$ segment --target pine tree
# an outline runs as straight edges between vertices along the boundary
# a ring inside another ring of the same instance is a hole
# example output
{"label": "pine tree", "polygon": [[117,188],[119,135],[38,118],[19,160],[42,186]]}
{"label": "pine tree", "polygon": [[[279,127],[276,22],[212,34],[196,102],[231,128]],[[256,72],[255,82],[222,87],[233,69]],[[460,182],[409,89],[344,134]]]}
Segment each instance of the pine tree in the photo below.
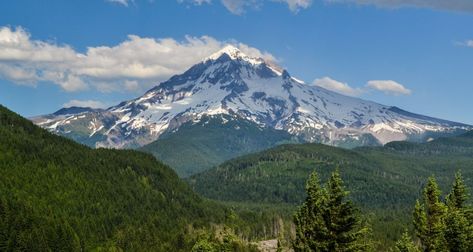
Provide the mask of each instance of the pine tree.
{"label": "pine tree", "polygon": [[359,228],[361,223],[358,209],[356,209],[351,201],[346,199],[349,192],[344,190],[343,182],[337,169],[331,176],[327,185],[327,208],[323,215],[328,231],[328,247],[329,251],[358,251],[366,249],[364,242],[360,242],[363,237],[363,233],[367,230]]}
{"label": "pine tree", "polygon": [[415,245],[412,241],[412,240],[407,230],[406,230],[401,237],[396,243],[395,251],[400,252],[420,252],[420,251]]}
{"label": "pine tree", "polygon": [[446,251],[446,241],[444,236],[446,227],[445,222],[446,206],[441,202],[440,197],[441,193],[434,177],[430,177],[424,191],[424,204],[421,204],[418,200],[416,203],[414,213],[414,225],[416,233],[420,240],[426,252],[427,251]]}
{"label": "pine tree", "polygon": [[294,216],[294,221],[296,228],[296,237],[293,243],[293,247],[296,252],[301,251],[326,251],[324,240],[327,231],[323,222],[322,215],[324,201],[326,200],[326,191],[322,188],[321,188],[317,172],[312,172],[306,185],[307,197],[303,205],[299,208]]}
{"label": "pine tree", "polygon": [[367,228],[362,227],[359,216],[359,211],[356,209],[351,201],[346,199],[348,192],[344,190],[343,182],[337,169],[332,175],[324,188],[320,187],[318,177],[315,171],[309,178],[306,189],[308,195],[302,207],[298,209],[294,217],[294,221],[296,228],[296,238],[293,244],[294,251],[365,251],[371,243],[362,240],[367,232]]}
{"label": "pine tree", "polygon": [[455,175],[455,180],[452,187],[452,190],[447,197],[447,199],[448,207],[451,208],[464,209],[466,201],[468,200],[469,196],[467,190],[467,189],[460,171],[458,171]]}
{"label": "pine tree", "polygon": [[470,241],[473,237],[471,225],[468,220],[467,214],[466,203],[468,199],[468,193],[460,172],[456,172],[455,179],[451,191],[447,198],[447,206],[448,208],[445,220],[446,226],[445,237],[449,251],[471,251],[472,247]]}

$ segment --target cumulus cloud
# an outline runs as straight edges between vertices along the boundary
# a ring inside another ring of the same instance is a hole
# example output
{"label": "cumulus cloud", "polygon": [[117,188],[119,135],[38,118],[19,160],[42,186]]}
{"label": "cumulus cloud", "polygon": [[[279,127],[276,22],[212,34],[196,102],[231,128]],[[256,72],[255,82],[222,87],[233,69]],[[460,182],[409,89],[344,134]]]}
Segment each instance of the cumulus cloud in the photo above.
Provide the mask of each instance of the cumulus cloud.
{"label": "cumulus cloud", "polygon": [[326,2],[333,3],[354,3],[364,5],[372,5],[385,8],[416,7],[436,9],[445,10],[467,12],[473,12],[473,1],[469,0],[325,0]]}
{"label": "cumulus cloud", "polygon": [[57,84],[67,91],[78,91],[92,88],[104,92],[110,92],[128,90],[141,91],[185,70],[209,55],[219,50],[229,43],[233,44],[250,56],[259,57],[272,61],[277,60],[272,55],[242,43],[231,41],[219,41],[209,36],[195,37],[187,36],[184,40],[180,41],[170,38],[157,39],[140,37],[135,35],[129,35],[125,41],[113,46],[88,47],[84,53],[78,52],[68,45],[61,45],[32,39],[30,34],[22,28],[0,27],[0,77],[19,84],[28,85],[36,85],[41,82],[51,82]]}
{"label": "cumulus cloud", "polygon": [[366,87],[369,88],[376,90],[381,91],[387,94],[396,95],[409,95],[413,92],[409,89],[408,89],[403,85],[395,81],[391,80],[370,80],[372,81],[368,81]]}
{"label": "cumulus cloud", "polygon": [[[290,10],[297,13],[301,9],[306,9],[312,4],[312,0],[220,0],[221,4],[226,8],[233,14],[240,15],[244,13],[246,9],[251,8],[255,9],[261,6],[265,2],[278,2],[287,4]],[[211,3],[213,0],[178,0],[179,3],[185,2],[192,3],[197,5],[201,5],[205,3]]]}
{"label": "cumulus cloud", "polygon": [[346,83],[335,80],[329,77],[322,77],[324,78],[315,79],[311,84],[322,87],[329,90],[349,96],[359,96],[372,90],[376,91],[380,91],[388,95],[411,95],[412,91],[401,84],[395,81],[391,80],[372,80],[368,81],[364,87],[352,87]]}
{"label": "cumulus cloud", "polygon": [[106,105],[99,101],[93,100],[71,100],[68,102],[63,104],[64,109],[65,108],[76,107],[81,107],[98,108],[105,108],[106,106]]}
{"label": "cumulus cloud", "polygon": [[329,77],[322,77],[324,78],[316,79],[313,81],[313,85],[316,85],[335,92],[350,96],[358,96],[362,94],[363,90],[360,88],[354,88],[345,83],[335,80]]}

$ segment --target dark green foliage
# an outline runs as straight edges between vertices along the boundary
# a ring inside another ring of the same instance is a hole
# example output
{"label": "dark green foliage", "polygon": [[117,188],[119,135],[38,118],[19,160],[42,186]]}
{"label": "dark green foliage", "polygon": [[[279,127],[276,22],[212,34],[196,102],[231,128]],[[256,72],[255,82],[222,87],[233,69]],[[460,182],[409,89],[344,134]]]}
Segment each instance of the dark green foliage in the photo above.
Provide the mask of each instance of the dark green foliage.
{"label": "dark green foliage", "polygon": [[414,227],[417,235],[426,251],[445,251],[446,247],[445,246],[446,242],[444,234],[446,228],[445,221],[446,206],[441,201],[440,197],[441,193],[434,177],[430,177],[423,193],[423,203],[416,202],[414,213]]}
{"label": "dark green foliage", "polygon": [[464,208],[466,203],[469,196],[466,185],[465,184],[462,176],[460,172],[455,173],[455,179],[450,193],[447,197],[447,204],[449,208],[462,209]]}
{"label": "dark green foliage", "polygon": [[473,245],[472,247],[469,240],[473,238],[471,224],[461,210],[449,208],[448,212],[446,213],[445,220],[446,230],[445,228],[444,235],[445,239],[447,248],[450,251],[470,251],[467,249],[473,249]]}
{"label": "dark green foliage", "polygon": [[211,168],[229,159],[242,155],[266,149],[285,142],[294,142],[293,137],[284,131],[270,128],[263,128],[252,122],[240,118],[227,115],[213,116],[203,117],[198,123],[190,122],[184,124],[176,131],[169,132],[164,134],[156,141],[141,148],[141,150],[152,154],[175,169],[179,176],[186,177]]}
{"label": "dark green foliage", "polygon": [[94,150],[64,138],[53,135],[15,114],[0,106],[0,250],[49,251],[119,250],[132,251],[140,250],[157,251],[189,251],[195,242],[182,236],[186,227],[191,226],[206,228],[210,223],[242,223],[235,214],[229,219],[230,210],[214,203],[201,199],[168,167],[156,161],[153,156],[135,151],[99,149]]}
{"label": "dark green foliage", "polygon": [[342,181],[337,169],[331,176],[325,188],[320,187],[318,178],[315,172],[312,173],[307,183],[307,197],[304,203],[297,211],[294,217],[294,221],[296,232],[296,237],[293,243],[293,247],[295,251],[365,251],[369,249],[369,242],[362,240],[368,229],[362,227],[358,211],[350,200],[346,199],[348,192],[344,190]]}
{"label": "dark green foliage", "polygon": [[327,239],[328,243],[328,251],[364,251],[368,248],[369,244],[366,243],[366,240],[362,242],[361,240],[369,228],[360,227],[361,221],[359,215],[359,210],[355,208],[351,200],[346,199],[348,192],[344,190],[343,182],[337,169],[331,176],[326,187],[327,189],[327,205],[325,210],[322,215],[327,227],[328,233]]}
{"label": "dark green foliage", "polygon": [[457,172],[451,191],[447,197],[447,205],[448,209],[445,218],[446,229],[444,235],[447,242],[447,246],[450,251],[467,251],[473,249],[473,215],[471,214],[473,209],[469,206],[467,206],[469,195],[461,173]]}
{"label": "dark green foliage", "polygon": [[326,202],[326,198],[327,194],[326,190],[322,188],[316,172],[313,172],[310,176],[306,186],[307,197],[304,203],[297,211],[294,216],[295,232],[296,236],[293,242],[293,247],[295,251],[318,251],[316,248],[326,246],[326,244],[322,243],[327,234],[327,232],[323,217],[323,207]]}
{"label": "dark green foliage", "polygon": [[65,220],[55,216],[41,216],[34,212],[34,207],[21,204],[10,198],[2,198],[0,202],[0,251],[12,251],[16,250],[31,251],[45,251],[49,250],[58,251],[81,251],[81,245],[79,237],[69,223]]}

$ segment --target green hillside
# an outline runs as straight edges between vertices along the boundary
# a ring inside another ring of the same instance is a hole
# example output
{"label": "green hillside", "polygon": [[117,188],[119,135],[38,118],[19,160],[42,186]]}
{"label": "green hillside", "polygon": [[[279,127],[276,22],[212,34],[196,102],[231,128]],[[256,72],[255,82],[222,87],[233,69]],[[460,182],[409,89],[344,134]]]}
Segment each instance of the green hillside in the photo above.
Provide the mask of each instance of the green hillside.
{"label": "green hillside", "polygon": [[[240,204],[251,204],[256,201],[271,204],[275,207],[300,204],[305,198],[305,182],[312,171],[316,170],[320,175],[322,180],[326,180],[335,167],[340,167],[340,172],[354,202],[372,216],[373,227],[376,239],[389,245],[398,238],[404,227],[409,224],[409,218],[415,201],[420,195],[421,189],[430,175],[435,174],[441,187],[445,190],[450,187],[455,171],[461,170],[466,178],[473,178],[473,133],[469,133],[457,137],[443,138],[427,143],[421,144],[402,142],[395,142],[382,147],[366,147],[350,150],[316,144],[283,145],[264,151],[230,160],[215,168],[196,175],[188,179],[191,186],[198,192],[207,197],[223,201],[236,201]],[[466,182],[471,189],[473,180],[467,179]]]}
{"label": "green hillside", "polygon": [[[283,145],[264,151],[230,160],[213,169],[194,176],[189,179],[191,186],[200,193],[208,197],[220,200],[253,201],[260,201],[270,203],[300,203],[304,197],[304,182],[312,170],[317,170],[324,179],[335,167],[339,166],[354,199],[365,207],[384,207],[390,205],[412,205],[412,201],[416,198],[421,187],[428,176],[435,174],[442,186],[447,186],[456,170],[462,170],[466,177],[473,175],[473,133],[469,132],[463,135],[447,138],[440,138],[434,141],[422,144],[405,142],[392,142],[383,147],[366,147],[349,150],[318,144],[293,144]],[[472,186],[473,181],[467,180]]]}
{"label": "green hillside", "polygon": [[189,122],[184,124],[176,131],[167,133],[163,135],[156,141],[141,148],[140,150],[151,153],[160,160],[174,168],[180,177],[187,177],[213,167],[227,160],[235,157],[269,148],[282,143],[295,142],[295,139],[285,131],[281,131],[270,128],[263,128],[252,122],[226,115],[221,116],[207,116],[197,123]]}
{"label": "green hillside", "polygon": [[0,105],[0,251],[88,251],[92,250],[135,251],[189,251],[193,244],[192,238],[188,233],[192,230],[208,227],[212,223],[236,223],[238,219],[233,212],[224,207],[200,198],[168,167],[157,161],[151,155],[133,151],[100,149],[94,150],[62,137],[53,135],[6,109]]}

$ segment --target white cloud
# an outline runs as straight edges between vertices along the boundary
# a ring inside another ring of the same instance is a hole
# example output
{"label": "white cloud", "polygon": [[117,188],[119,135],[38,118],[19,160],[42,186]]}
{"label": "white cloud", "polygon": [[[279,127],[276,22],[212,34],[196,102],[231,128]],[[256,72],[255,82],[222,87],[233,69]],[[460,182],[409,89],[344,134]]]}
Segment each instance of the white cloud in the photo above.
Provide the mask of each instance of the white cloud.
{"label": "white cloud", "polygon": [[372,80],[368,81],[364,87],[352,87],[346,83],[335,80],[329,77],[322,77],[324,78],[315,79],[312,83],[312,85],[316,85],[335,92],[350,96],[359,96],[372,90],[376,91],[380,91],[388,95],[411,95],[412,91],[401,84],[395,81],[391,80]]}
{"label": "white cloud", "polygon": [[35,86],[37,81],[38,81],[36,74],[33,69],[23,69],[23,68],[12,65],[8,65],[0,64],[0,76],[2,76],[7,79],[11,80],[19,84],[21,84]]}
{"label": "white cloud", "polygon": [[334,91],[345,95],[352,96],[358,96],[362,94],[363,90],[359,88],[355,88],[351,87],[346,83],[341,82],[333,79],[329,77],[322,77],[324,78],[316,79],[313,81],[313,85],[316,85],[332,91]]}
{"label": "white cloud", "polygon": [[104,0],[108,2],[120,4],[124,6],[128,6],[130,2],[134,1],[132,0]]}
{"label": "white cloud", "polygon": [[454,11],[469,12],[473,12],[473,0],[325,0],[326,2],[333,3],[354,3],[364,5],[374,5],[380,7],[386,8],[413,7],[426,8],[446,10]]}
{"label": "white cloud", "polygon": [[91,100],[70,100],[70,101],[64,104],[63,105],[64,108],[75,107],[82,107],[99,108],[105,108],[106,106],[106,105],[99,101]]}
{"label": "white cloud", "polygon": [[473,47],[473,40],[469,40],[468,41],[467,40],[465,44],[467,45],[465,46],[472,47]]}
{"label": "white cloud", "polygon": [[366,87],[372,89],[384,92],[384,93],[394,95],[409,95],[413,92],[412,91],[401,84],[395,81],[391,80],[370,80],[372,81],[368,81]]}
{"label": "white cloud", "polygon": [[[143,90],[157,84],[175,74],[181,73],[194,64],[225,46],[229,41],[219,41],[209,36],[195,37],[187,36],[182,42],[171,38],[158,39],[141,37],[130,34],[126,40],[114,46],[108,46],[88,47],[85,53],[78,52],[68,45],[61,45],[32,39],[29,33],[22,28],[0,27],[0,77],[16,83],[27,85],[36,85],[40,82],[51,82],[57,84],[67,91],[78,91],[92,88],[104,92],[110,92],[137,89]],[[271,61],[277,60],[272,55],[241,43],[230,41],[245,53],[251,56],[264,58]]]}

